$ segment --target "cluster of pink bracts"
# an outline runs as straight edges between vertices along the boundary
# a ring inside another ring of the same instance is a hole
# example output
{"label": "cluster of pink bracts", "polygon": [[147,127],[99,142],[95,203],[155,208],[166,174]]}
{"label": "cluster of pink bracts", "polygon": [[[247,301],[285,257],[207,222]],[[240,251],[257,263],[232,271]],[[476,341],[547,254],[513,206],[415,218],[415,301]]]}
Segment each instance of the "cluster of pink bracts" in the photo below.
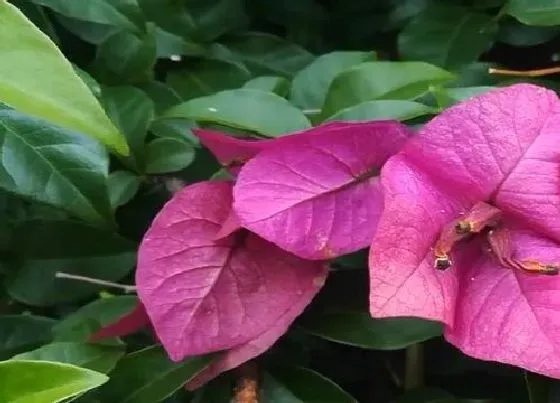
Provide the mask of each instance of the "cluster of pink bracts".
{"label": "cluster of pink bracts", "polygon": [[504,362],[560,379],[560,276],[556,276],[560,259],[560,102],[554,92],[533,85],[521,84],[488,92],[447,109],[413,135],[406,126],[392,121],[331,123],[276,139],[257,141],[243,140],[207,130],[195,131],[201,141],[231,173],[235,180],[197,183],[178,192],[159,213],[140,246],[136,279],[142,307],[97,333],[94,338],[128,334],[149,323],[173,361],[221,350],[221,356],[186,384],[190,390],[266,351],[286,330],[320,290],[328,274],[328,260],[370,246],[370,312],[373,317],[416,316],[445,323],[445,338],[468,355],[481,359]]}

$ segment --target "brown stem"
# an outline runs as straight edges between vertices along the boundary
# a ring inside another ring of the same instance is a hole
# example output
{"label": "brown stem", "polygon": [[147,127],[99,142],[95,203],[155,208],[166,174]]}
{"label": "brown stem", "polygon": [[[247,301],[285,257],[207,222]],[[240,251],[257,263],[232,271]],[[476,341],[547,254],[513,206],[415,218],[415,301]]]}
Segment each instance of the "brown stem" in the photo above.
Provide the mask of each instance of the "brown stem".
{"label": "brown stem", "polygon": [[510,76],[527,77],[538,77],[560,73],[560,66],[548,68],[522,71],[505,69],[491,68],[489,70],[489,74],[504,75]]}
{"label": "brown stem", "polygon": [[136,291],[136,287],[132,285],[125,285],[104,280],[100,279],[83,276],[77,275],[61,272],[57,272],[55,275],[56,278],[60,278],[84,282],[92,284],[114,288],[118,288],[122,290],[127,293],[133,293]]}
{"label": "brown stem", "polygon": [[259,403],[259,373],[257,365],[255,361],[250,361],[240,366],[237,370],[238,378],[232,403]]}

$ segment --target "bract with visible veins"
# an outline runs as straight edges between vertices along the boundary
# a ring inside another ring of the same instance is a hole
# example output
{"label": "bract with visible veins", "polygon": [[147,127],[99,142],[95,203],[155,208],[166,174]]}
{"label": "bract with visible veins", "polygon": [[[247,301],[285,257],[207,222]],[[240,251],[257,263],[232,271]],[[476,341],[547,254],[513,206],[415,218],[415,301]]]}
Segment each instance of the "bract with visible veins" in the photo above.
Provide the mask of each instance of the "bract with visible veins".
{"label": "bract with visible veins", "polygon": [[158,215],[145,235],[139,251],[136,281],[139,295],[158,337],[172,360],[179,361],[186,357],[237,348],[256,339],[268,331],[278,338],[321,288],[326,275],[326,266],[321,262],[311,262],[298,258],[245,230],[234,232],[223,238],[216,238],[231,213],[232,184],[228,182],[203,182],[188,187],[175,194]]}
{"label": "bract with visible veins", "polygon": [[372,240],[383,204],[383,197],[378,178],[380,168],[390,156],[399,151],[411,134],[407,127],[395,121],[378,121],[358,124],[342,124],[312,135],[298,135],[261,152],[244,166],[239,174],[234,190],[234,208],[243,226],[282,248],[304,258],[318,260],[329,259],[367,247]]}
{"label": "bract with visible veins", "polygon": [[[479,95],[449,108],[424,126],[420,133],[384,166],[381,176],[385,194],[385,206],[370,251],[370,310],[373,317],[416,316],[445,322],[445,338],[464,352],[476,358],[511,364],[552,377],[560,378],[560,243],[560,102],[554,92],[533,85],[518,84]],[[455,228],[456,234],[452,235],[449,228]]]}

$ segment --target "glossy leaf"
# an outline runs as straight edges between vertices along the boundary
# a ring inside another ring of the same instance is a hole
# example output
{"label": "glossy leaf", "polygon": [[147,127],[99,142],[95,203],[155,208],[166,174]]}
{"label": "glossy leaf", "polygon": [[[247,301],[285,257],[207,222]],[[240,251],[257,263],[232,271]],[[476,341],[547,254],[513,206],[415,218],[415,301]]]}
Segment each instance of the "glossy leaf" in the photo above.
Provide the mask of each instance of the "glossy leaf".
{"label": "glossy leaf", "polygon": [[0,317],[0,360],[9,358],[14,355],[30,349],[36,348],[43,343],[48,342],[52,339],[52,334],[51,329],[57,322],[46,317],[26,315],[5,315]]}
{"label": "glossy leaf", "polygon": [[230,37],[221,43],[232,53],[234,59],[244,62],[251,71],[258,75],[269,74],[276,74],[289,77],[309,64],[313,60],[314,56],[304,49],[279,37],[273,35],[261,33],[244,33]]}
{"label": "glossy leaf", "polygon": [[123,359],[121,359],[112,373],[110,381],[98,391],[105,401],[112,401],[122,403],[156,403],[162,401],[172,394],[210,362],[210,357],[201,357],[193,358],[177,363],[170,361],[163,349],[158,346],[153,346],[126,355]]}
{"label": "glossy leaf", "polygon": [[186,167],[193,162],[195,154],[195,150],[191,144],[187,142],[171,138],[161,138],[151,141],[146,148],[146,172],[150,174],[155,174],[171,172],[176,172]]}
{"label": "glossy leaf", "polygon": [[281,96],[285,96],[288,90],[289,86],[289,82],[286,78],[278,76],[261,76],[248,81],[244,85],[245,88],[251,89],[255,89],[275,93]]}
{"label": "glossy leaf", "polygon": [[262,396],[265,402],[306,403],[312,403],[316,402],[327,403],[357,403],[357,401],[332,381],[326,378],[318,373],[308,369],[295,367],[285,368],[278,367],[269,370],[264,376],[262,382]]}
{"label": "glossy leaf", "polygon": [[360,64],[345,71],[336,77],[329,88],[321,115],[324,119],[341,110],[368,101],[382,99],[412,100],[426,93],[431,87],[443,84],[452,80],[454,76],[448,72],[437,67],[423,62],[370,62]]}
{"label": "glossy leaf", "polygon": [[358,64],[376,59],[376,54],[372,52],[344,51],[334,51],[320,56],[311,63],[296,74],[292,82],[289,98],[291,102],[300,107],[306,109],[320,109],[323,105],[330,85],[334,78],[346,69]]}
{"label": "glossy leaf", "polygon": [[363,348],[378,350],[390,350],[401,349],[413,344],[424,341],[442,334],[442,325],[438,323],[415,318],[396,318],[374,319],[366,312],[318,312],[309,315],[300,325],[306,331],[331,341]]}
{"label": "glossy leaf", "polygon": [[497,32],[497,22],[489,15],[475,12],[463,7],[452,5],[439,4],[426,9],[412,20],[403,31],[399,34],[398,41],[399,50],[402,58],[406,60],[418,60],[428,62],[444,68],[456,69],[476,60],[492,44]]}
{"label": "glossy leaf", "polygon": [[108,156],[102,146],[96,141],[67,130],[49,125],[41,120],[29,117],[17,111],[6,109],[0,109],[0,140],[3,146],[0,152],[2,159],[0,166],[0,187],[17,194],[66,210],[74,215],[99,226],[107,226],[112,220],[107,189]]}
{"label": "glossy leaf", "polygon": [[38,349],[17,355],[11,359],[16,360],[50,361],[69,364],[103,373],[108,373],[114,368],[118,361],[124,354],[123,348],[115,346],[106,346],[72,342],[57,342],[59,343],[46,344]]}
{"label": "glossy leaf", "polygon": [[98,372],[67,364],[42,361],[29,361],[12,360],[0,362],[0,401],[7,403],[58,403],[100,386],[108,380],[106,376]]}
{"label": "glossy leaf", "polygon": [[421,103],[413,101],[399,100],[378,100],[365,102],[339,111],[328,119],[332,121],[341,120],[351,121],[354,120],[362,121],[377,120],[398,120],[403,121],[430,114],[434,114],[436,110]]}
{"label": "glossy leaf", "polygon": [[438,88],[433,91],[433,93],[437,101],[439,107],[443,109],[451,106],[458,102],[465,100],[479,94],[492,90],[495,87],[458,87],[456,88]]}
{"label": "glossy leaf", "polygon": [[141,178],[130,172],[122,170],[118,171],[115,171],[110,174],[108,180],[109,196],[112,208],[116,208],[129,202],[134,197],[138,190],[141,182]]}
{"label": "glossy leaf", "polygon": [[498,41],[515,46],[521,46],[526,47],[538,45],[546,42],[554,38],[560,31],[559,27],[555,26],[532,26],[523,24],[512,18],[504,20],[500,25],[500,29],[498,33]]}
{"label": "glossy leaf", "polygon": [[166,80],[168,85],[184,100],[211,95],[219,91],[238,88],[242,86],[251,76],[249,72],[242,64],[219,60],[207,59],[188,64],[188,69],[173,71],[169,73]]}
{"label": "glossy leaf", "polygon": [[552,26],[560,24],[560,2],[557,0],[508,0],[505,11],[516,18],[521,22],[528,25]]}
{"label": "glossy leaf", "polygon": [[241,89],[235,90],[223,91],[211,96],[190,100],[174,107],[167,111],[164,116],[170,118],[182,118],[205,122],[215,123],[256,132],[265,136],[273,137],[310,127],[310,123],[306,117],[286,100],[274,94],[258,90]]}
{"label": "glossy leaf", "polygon": [[[94,137],[121,154],[127,154],[128,150],[123,137],[112,124],[86,85],[73,70],[72,66],[46,35],[30,23],[20,11],[3,0],[0,4],[0,18],[3,22],[2,41],[0,41],[0,101],[30,115],[40,117],[59,125]],[[37,54],[41,54],[40,69],[37,69]]]}

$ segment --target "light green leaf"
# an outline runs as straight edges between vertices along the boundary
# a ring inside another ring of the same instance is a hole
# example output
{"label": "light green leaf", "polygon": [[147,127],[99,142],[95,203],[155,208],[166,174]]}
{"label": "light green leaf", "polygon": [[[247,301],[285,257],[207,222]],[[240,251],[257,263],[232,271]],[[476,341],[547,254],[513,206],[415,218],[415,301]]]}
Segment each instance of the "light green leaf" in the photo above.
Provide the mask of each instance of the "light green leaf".
{"label": "light green leaf", "polygon": [[360,64],[344,71],[335,78],[329,88],[321,115],[324,119],[343,109],[368,101],[382,99],[413,100],[428,92],[430,88],[454,80],[454,75],[433,65],[421,62],[387,62],[369,62]]}
{"label": "light green leaf", "polygon": [[162,401],[184,385],[190,379],[211,362],[211,357],[207,356],[188,359],[179,363],[172,362],[160,346],[152,346],[127,355],[121,359],[112,373],[110,381],[99,390],[104,401],[124,403],[156,403]]}
{"label": "light green leaf", "polygon": [[305,318],[301,325],[305,331],[335,342],[369,349],[384,350],[390,350],[401,349],[413,344],[441,335],[442,325],[438,323],[415,318],[394,318],[374,319],[366,312],[352,312],[316,312]]}
{"label": "light green leaf", "polygon": [[80,308],[62,320],[53,329],[54,339],[59,342],[67,341],[80,342],[88,340],[91,335],[100,328],[113,322],[133,310],[138,303],[137,297],[133,296],[116,296],[109,298],[99,299]]}
{"label": "light green leaf", "polygon": [[29,117],[19,112],[7,109],[0,109],[0,140],[1,146],[0,187],[25,197],[60,208],[96,225],[106,226],[113,221],[108,197],[107,184],[108,155],[98,142],[70,131],[47,124],[41,120]]}
{"label": "light green leaf", "polygon": [[119,346],[109,346],[72,342],[59,342],[45,345],[35,350],[16,355],[11,359],[18,360],[49,361],[70,364],[89,369],[103,373],[108,373],[114,368],[118,361],[124,354],[123,348]]}
{"label": "light green leaf", "polygon": [[172,138],[159,138],[152,141],[147,145],[146,152],[146,173],[151,174],[158,174],[178,171],[188,166],[193,162],[195,155],[195,150],[191,144],[187,142]]}
{"label": "light green leaf", "polygon": [[188,69],[174,71],[169,73],[167,77],[167,83],[183,100],[187,100],[204,96],[210,95],[223,90],[239,88],[251,77],[249,71],[242,64],[218,60],[208,59],[204,59],[189,64]]}
{"label": "light green leaf", "polygon": [[516,18],[523,23],[529,25],[551,26],[560,25],[560,0],[509,0],[506,6],[505,11]]}
{"label": "light green leaf", "polygon": [[257,90],[241,89],[220,92],[212,96],[194,99],[183,103],[172,108],[165,113],[163,117],[174,118],[181,118],[204,122],[210,122],[241,129],[249,130],[267,136],[273,137],[311,127],[310,123],[303,113],[294,107],[286,100],[274,94]]}
{"label": "light green leaf", "polygon": [[429,114],[434,114],[438,111],[419,102],[401,100],[378,100],[365,102],[342,110],[327,119],[330,120],[379,120],[392,119],[404,121]]}
{"label": "light green leaf", "polygon": [[286,78],[278,76],[262,76],[253,79],[245,83],[244,88],[261,90],[262,91],[271,92],[283,97],[287,94],[289,87],[289,82]]}
{"label": "light green leaf", "polygon": [[79,222],[56,220],[29,220],[17,224],[12,233],[14,252],[23,260],[5,280],[6,290],[12,298],[34,306],[48,306],[75,301],[92,295],[103,288],[99,285],[56,277],[57,271],[112,281],[118,280],[130,272],[135,263],[135,244],[110,231],[95,228]]}
{"label": "light green leaf", "polygon": [[[4,0],[0,0],[0,19],[3,25],[0,34],[0,101],[28,114],[43,118],[67,128],[93,136],[121,154],[127,155],[128,151],[124,138],[112,124],[97,101],[66,59],[51,40],[25,18],[21,12]],[[40,54],[40,63],[36,60]]]}
{"label": "light green leaf", "polygon": [[79,20],[95,23],[118,26],[133,31],[138,31],[136,25],[109,0],[89,0],[86,2],[71,0],[31,0],[34,2],[49,8],[56,12],[65,16]]}
{"label": "light green leaf", "polygon": [[431,63],[447,69],[456,69],[477,60],[481,53],[488,49],[496,36],[498,27],[496,20],[487,14],[472,12],[466,8],[454,5],[438,4],[426,9],[412,20],[398,36],[398,44],[401,57],[405,60],[419,60]]}
{"label": "light green leaf", "polygon": [[368,61],[372,61],[376,59],[376,54],[372,52],[344,51],[336,51],[327,54],[321,55],[310,64],[295,75],[291,87],[289,99],[296,105],[304,109],[320,109],[323,105],[328,90],[331,83],[335,77],[345,70],[355,65]]}
{"label": "light green leaf", "polygon": [[7,359],[18,353],[35,348],[46,342],[50,342],[52,338],[52,329],[56,322],[55,320],[46,317],[27,315],[4,315],[0,317],[0,360]]}
{"label": "light green leaf", "polygon": [[287,368],[277,367],[270,370],[264,374],[262,384],[262,393],[263,401],[267,402],[282,403],[357,403],[357,401],[332,381],[326,378],[318,373],[308,369],[296,367],[291,367]]}
{"label": "light green leaf", "polygon": [[141,182],[141,179],[133,173],[126,171],[121,170],[112,172],[109,176],[108,184],[109,188],[109,195],[111,204],[114,209],[127,203],[134,197],[138,190]]}
{"label": "light green leaf", "polygon": [[245,63],[250,70],[258,75],[263,74],[275,74],[287,77],[291,76],[309,64],[315,58],[312,54],[303,48],[284,39],[267,33],[250,32],[231,36],[220,43],[230,52],[234,59]]}
{"label": "light green leaf", "polygon": [[101,385],[108,380],[107,376],[97,372],[66,364],[42,361],[25,361],[12,360],[0,362],[0,401],[4,403],[57,403],[76,396]]}

